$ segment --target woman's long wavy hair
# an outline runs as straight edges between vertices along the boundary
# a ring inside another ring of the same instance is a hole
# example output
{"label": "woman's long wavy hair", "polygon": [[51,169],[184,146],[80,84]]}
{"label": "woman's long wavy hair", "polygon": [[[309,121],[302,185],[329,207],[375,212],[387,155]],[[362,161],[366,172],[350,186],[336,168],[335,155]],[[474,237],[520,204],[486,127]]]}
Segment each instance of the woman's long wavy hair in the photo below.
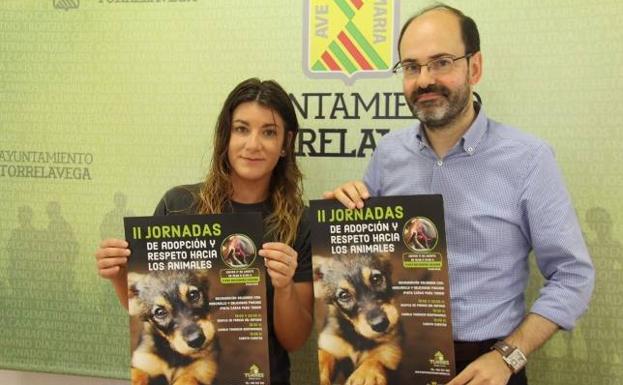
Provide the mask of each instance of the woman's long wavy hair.
{"label": "woman's long wavy hair", "polygon": [[[304,208],[302,197],[302,174],[297,165],[294,153],[294,145],[299,126],[295,111],[287,93],[277,82],[270,80],[262,81],[256,78],[251,78],[240,83],[228,96],[219,115],[215,128],[214,147],[210,170],[199,194],[199,212],[204,213],[222,213],[230,202],[233,192],[233,186],[231,180],[231,167],[229,163],[227,151],[231,133],[233,111],[241,104],[247,102],[255,102],[277,113],[285,123],[284,144],[285,155],[280,158],[273,171],[269,186],[270,202],[272,206],[272,213],[264,220],[267,233],[275,240],[292,245],[296,237],[297,230]],[[291,135],[288,141],[288,131]]]}

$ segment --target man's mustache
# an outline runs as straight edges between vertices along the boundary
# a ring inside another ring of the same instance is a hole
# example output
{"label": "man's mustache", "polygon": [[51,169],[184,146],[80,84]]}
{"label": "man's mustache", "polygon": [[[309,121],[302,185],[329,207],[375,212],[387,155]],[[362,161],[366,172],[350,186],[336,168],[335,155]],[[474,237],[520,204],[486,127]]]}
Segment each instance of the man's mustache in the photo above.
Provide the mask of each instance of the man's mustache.
{"label": "man's mustache", "polygon": [[446,97],[450,94],[449,89],[443,86],[439,85],[430,85],[424,88],[418,88],[411,94],[410,99],[411,103],[415,103],[420,96],[427,93],[436,93]]}

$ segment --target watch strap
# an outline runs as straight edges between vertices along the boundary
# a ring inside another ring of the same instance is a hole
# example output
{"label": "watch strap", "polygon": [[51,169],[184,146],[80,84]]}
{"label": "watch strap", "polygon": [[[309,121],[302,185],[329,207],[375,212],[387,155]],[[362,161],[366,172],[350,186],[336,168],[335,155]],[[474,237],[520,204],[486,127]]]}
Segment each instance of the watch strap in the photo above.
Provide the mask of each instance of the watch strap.
{"label": "watch strap", "polygon": [[509,344],[502,340],[499,340],[493,345],[491,349],[494,350],[498,351],[503,357],[507,357],[517,348],[514,346]]}
{"label": "watch strap", "polygon": [[504,341],[500,340],[495,343],[491,348],[491,350],[495,350],[499,352],[502,356],[503,360],[513,373],[517,373],[523,369],[527,362],[526,357],[520,349]]}

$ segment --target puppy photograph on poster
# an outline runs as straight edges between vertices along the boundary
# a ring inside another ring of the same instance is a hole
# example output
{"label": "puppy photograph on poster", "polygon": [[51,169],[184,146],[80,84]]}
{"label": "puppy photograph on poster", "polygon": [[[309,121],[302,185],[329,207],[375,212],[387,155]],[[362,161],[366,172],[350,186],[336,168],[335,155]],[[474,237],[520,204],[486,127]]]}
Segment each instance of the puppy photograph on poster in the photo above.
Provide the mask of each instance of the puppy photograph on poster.
{"label": "puppy photograph on poster", "polygon": [[142,323],[142,330],[139,336],[137,346],[131,356],[131,376],[133,385],[146,385],[166,383],[171,384],[196,384],[211,385],[218,371],[218,359],[219,347],[216,328],[209,305],[209,288],[208,273],[200,271],[166,271],[150,274],[128,273],[129,312],[132,317],[137,317]]}
{"label": "puppy photograph on poster", "polygon": [[403,333],[399,312],[392,287],[390,255],[384,254],[365,254],[361,255],[342,255],[332,258],[313,255],[315,297],[326,303],[326,317],[318,338],[318,354],[320,381],[321,385],[329,385],[343,376],[344,381],[337,381],[345,384],[358,383],[388,384],[387,376],[398,368],[403,354],[401,345]]}

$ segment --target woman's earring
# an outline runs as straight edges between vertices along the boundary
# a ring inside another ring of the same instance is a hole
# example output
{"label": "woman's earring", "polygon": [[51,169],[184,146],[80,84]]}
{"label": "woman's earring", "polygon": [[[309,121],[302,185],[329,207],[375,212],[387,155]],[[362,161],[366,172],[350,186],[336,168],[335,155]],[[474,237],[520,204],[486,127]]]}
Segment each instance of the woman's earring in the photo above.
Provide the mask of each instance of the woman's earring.
{"label": "woman's earring", "polygon": [[284,149],[282,149],[280,155],[281,157],[285,157],[286,155],[286,150]]}

